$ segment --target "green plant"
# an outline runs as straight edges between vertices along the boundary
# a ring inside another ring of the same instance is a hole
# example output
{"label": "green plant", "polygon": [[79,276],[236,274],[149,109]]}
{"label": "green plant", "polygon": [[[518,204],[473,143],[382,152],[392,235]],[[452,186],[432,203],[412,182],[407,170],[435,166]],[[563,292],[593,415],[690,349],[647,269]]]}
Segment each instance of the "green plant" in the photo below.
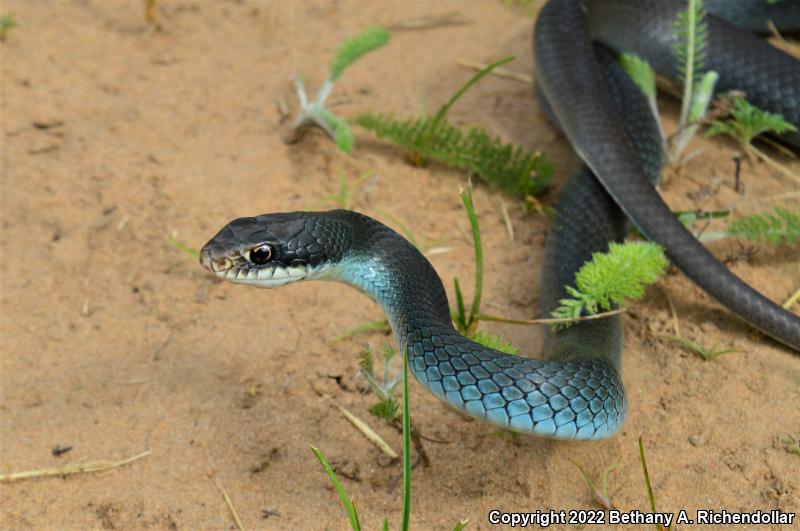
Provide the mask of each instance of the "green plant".
{"label": "green plant", "polygon": [[[729,237],[743,237],[755,241],[773,245],[792,244],[800,241],[800,211],[784,209],[776,206],[773,212],[764,212],[753,214],[736,219],[730,222],[726,230],[702,231],[695,235],[701,241],[713,241]],[[686,212],[676,213],[679,219],[688,227],[699,220],[720,218],[730,216],[729,211],[716,211],[714,212]]]}
{"label": "green plant", "polygon": [[352,197],[354,193],[364,181],[375,175],[375,170],[368,170],[356,177],[352,186],[343,172],[339,173],[339,189],[337,193],[324,195],[319,199],[323,202],[332,202],[337,208],[346,209],[352,208]]}
{"label": "green plant", "polygon": [[795,438],[788,434],[782,441],[784,445],[784,449],[788,452],[792,454],[800,457],[800,439]]}
{"label": "green plant", "polygon": [[364,55],[387,44],[391,38],[389,32],[380,27],[371,27],[359,35],[345,41],[339,48],[331,64],[329,76],[319,89],[314,100],[309,102],[302,76],[298,74],[294,79],[294,83],[300,107],[299,113],[292,126],[293,135],[288,141],[296,141],[308,127],[316,126],[320,128],[333,138],[338,148],[343,151],[348,153],[352,151],[354,140],[352,130],[346,121],[333,113],[325,107],[325,102],[333,89],[334,83],[348,67]]}
{"label": "green plant", "polygon": [[599,486],[594,482],[581,464],[574,460],[570,459],[570,462],[577,467],[587,485],[591,489],[593,497],[598,504],[607,510],[611,510],[614,506],[608,491],[608,481],[610,473],[619,467],[619,463],[615,463],[604,469],[599,478]]}
{"label": "green plant", "polygon": [[[657,513],[655,499],[649,474],[646,460],[644,447],[641,435],[638,439],[639,454],[643,472],[649,503],[653,514]],[[657,530],[672,529],[671,524],[665,528],[657,522],[656,527]]]}
{"label": "green plant", "polygon": [[356,117],[354,123],[391,142],[407,152],[416,163],[423,164],[428,160],[433,160],[452,167],[468,171],[511,194],[522,197],[538,193],[548,184],[553,172],[553,166],[538,152],[533,152],[504,142],[498,138],[493,138],[481,128],[472,128],[465,131],[450,124],[445,117],[455,102],[474,84],[493,69],[510,61],[514,57],[509,57],[492,64],[477,73],[450,98],[439,110],[435,116],[425,116],[400,120],[389,114],[367,113]]}
{"label": "green plant", "polygon": [[18,26],[18,25],[13,14],[9,14],[0,16],[0,40],[4,40],[8,32],[13,28]]}
{"label": "green plant", "polygon": [[670,147],[670,161],[676,161],[690,138],[695,132],[710,100],[717,77],[716,73],[709,72],[704,77],[701,73],[705,63],[708,35],[708,29],[702,0],[689,0],[685,11],[681,12],[673,25],[673,33],[677,38],[672,47],[672,53],[678,60],[680,77],[683,84],[683,94],[681,100],[681,109],[677,133],[673,138]]}
{"label": "green plant", "polygon": [[195,249],[190,247],[178,240],[174,238],[169,238],[168,242],[174,247],[180,251],[195,259],[199,259],[199,252]]}
{"label": "green plant", "polygon": [[337,342],[349,338],[357,334],[374,331],[387,332],[391,332],[391,327],[389,324],[388,319],[384,318],[384,319],[363,323],[352,328],[335,337],[332,341]]}
{"label": "green plant", "polygon": [[[622,305],[628,299],[640,299],[644,294],[644,286],[655,282],[666,270],[667,260],[661,247],[656,244],[648,242],[629,242],[621,243],[610,242],[608,253],[594,253],[591,262],[585,263],[577,273],[575,282],[577,287],[567,286],[566,290],[573,298],[560,300],[561,306],[552,312],[552,317],[576,319],[584,313],[595,314],[601,309],[611,310],[614,305]],[[570,326],[571,323],[557,323],[552,326],[556,330]]]}
{"label": "green plant", "polygon": [[470,337],[475,341],[489,348],[510,354],[515,355],[519,353],[520,349],[509,342],[502,339],[499,335],[481,331],[477,331]]}
{"label": "green plant", "polygon": [[349,497],[338,479],[335,472],[326,459],[323,454],[318,448],[311,446],[311,450],[320,462],[331,481],[339,497],[346,512],[352,528],[355,531],[360,531],[361,527],[357,510],[353,499]]}
{"label": "green plant", "polygon": [[625,52],[619,55],[618,61],[623,69],[636,84],[645,96],[648,102],[651,111],[659,127],[662,144],[662,149],[666,149],[666,138],[660,118],[656,95],[656,75],[649,63],[634,54]]}
{"label": "green plant", "polygon": [[473,299],[469,312],[466,311],[463,297],[458,278],[454,279],[457,307],[451,314],[458,330],[467,335],[473,335],[478,322],[477,317],[479,313],[482,295],[483,271],[483,254],[479,226],[472,199],[472,186],[468,184],[467,188],[460,191],[460,196],[469,220],[472,234],[475,259],[475,279]]}
{"label": "green plant", "polygon": [[[408,384],[408,360],[407,353],[404,353],[402,375],[401,380],[403,385],[402,408],[402,425],[403,447],[402,466],[403,470],[402,517],[401,530],[408,531],[410,518],[412,485],[411,466],[411,432]],[[320,462],[332,483],[348,516],[351,527],[354,531],[360,531],[361,526],[354,500],[348,496],[338,479],[335,472],[319,449],[311,446],[311,450]],[[453,531],[462,531],[466,525],[467,521],[463,519],[454,526]],[[385,518],[381,529],[389,530],[388,522]]]}
{"label": "green plant", "polygon": [[666,339],[682,346],[686,349],[699,355],[706,361],[712,360],[722,355],[736,352],[736,349],[721,349],[715,344],[712,348],[707,348],[696,342],[685,338],[674,336],[661,336]]}
{"label": "green plant", "polygon": [[791,211],[776,206],[773,213],[765,212],[742,217],[731,222],[728,228],[728,234],[742,236],[752,240],[765,242],[774,245],[778,245],[782,243],[791,244],[800,241],[800,211]]}
{"label": "green plant", "polygon": [[395,354],[395,349],[389,345],[385,345],[383,353],[384,366],[380,380],[375,374],[374,361],[371,349],[367,346],[360,355],[360,368],[359,373],[366,379],[372,390],[378,398],[378,402],[370,407],[369,411],[372,415],[390,423],[397,418],[399,410],[397,401],[393,395],[396,387],[400,382],[402,375],[390,377],[389,372],[391,361]]}
{"label": "green plant", "polygon": [[[702,73],[706,55],[708,30],[702,0],[689,0],[685,11],[681,12],[673,24],[673,34],[675,38],[672,49],[673,55],[678,63],[677,68],[682,84],[681,110],[677,130],[665,143],[668,160],[671,164],[678,164],[685,147],[696,132],[705,116],[713,94],[718,74],[712,71]],[[622,54],[620,58],[621,65],[646,96],[655,117],[662,131],[662,141],[665,138],[655,98],[655,74],[647,62],[632,54]]]}
{"label": "green plant", "polygon": [[751,152],[751,142],[757,135],[767,132],[773,132],[779,134],[790,131],[797,131],[796,127],[784,120],[782,116],[759,109],[740,96],[733,98],[733,106],[727,119],[717,119],[712,122],[706,132],[706,136],[713,136],[721,134],[727,134],[735,140],[745,152]]}

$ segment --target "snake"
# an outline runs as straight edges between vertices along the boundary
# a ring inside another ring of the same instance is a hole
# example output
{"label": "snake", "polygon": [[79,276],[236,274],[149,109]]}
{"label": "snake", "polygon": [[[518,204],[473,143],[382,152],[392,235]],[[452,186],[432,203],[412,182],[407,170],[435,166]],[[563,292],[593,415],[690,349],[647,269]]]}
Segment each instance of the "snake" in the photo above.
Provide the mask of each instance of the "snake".
{"label": "snake", "polygon": [[[504,353],[469,339],[454,329],[444,284],[427,258],[403,236],[374,218],[351,210],[272,213],[234,219],[224,226],[200,251],[200,263],[217,277],[235,283],[272,289],[308,279],[342,282],[363,292],[381,307],[416,379],[441,400],[463,413],[509,430],[557,439],[599,440],[609,437],[622,427],[628,408],[622,377],[622,334],[619,316],[584,321],[546,336],[538,359]],[[725,268],[677,220],[654,188],[664,162],[658,125],[646,99],[617,63],[617,54],[626,50],[640,55],[664,75],[676,74],[658,60],[667,57],[670,41],[658,32],[668,31],[684,4],[667,0],[550,0],[539,13],[533,39],[538,84],[545,112],[568,139],[583,163],[570,176],[559,197],[556,216],[548,233],[541,275],[540,309],[546,315],[556,308],[579,268],[597,252],[606,251],[610,242],[623,240],[632,223],[648,238],[662,245],[671,261],[687,276],[742,319],[793,349],[800,350],[800,318],[760,295]],[[791,123],[800,124],[800,67],[795,59],[728,23],[709,14],[709,67],[720,74],[720,88],[737,87],[758,106],[784,115]]]}

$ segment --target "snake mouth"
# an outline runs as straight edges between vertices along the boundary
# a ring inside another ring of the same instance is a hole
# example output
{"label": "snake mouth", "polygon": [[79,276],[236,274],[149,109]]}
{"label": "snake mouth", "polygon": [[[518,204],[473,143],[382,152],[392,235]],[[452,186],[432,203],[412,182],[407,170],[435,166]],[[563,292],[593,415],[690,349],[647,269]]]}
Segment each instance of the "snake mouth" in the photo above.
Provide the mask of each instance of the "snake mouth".
{"label": "snake mouth", "polygon": [[265,288],[273,288],[320,275],[324,267],[305,264],[288,266],[277,262],[270,263],[262,266],[255,266],[242,256],[216,255],[211,248],[206,247],[201,251],[200,256],[201,265],[218,278],[234,283],[247,284]]}
{"label": "snake mouth", "polygon": [[234,266],[226,270],[215,272],[216,277],[235,283],[246,284],[264,288],[273,288],[281,286],[308,278],[312,273],[310,267],[306,266],[298,266],[286,267],[280,266],[255,269],[246,267],[238,267]]}

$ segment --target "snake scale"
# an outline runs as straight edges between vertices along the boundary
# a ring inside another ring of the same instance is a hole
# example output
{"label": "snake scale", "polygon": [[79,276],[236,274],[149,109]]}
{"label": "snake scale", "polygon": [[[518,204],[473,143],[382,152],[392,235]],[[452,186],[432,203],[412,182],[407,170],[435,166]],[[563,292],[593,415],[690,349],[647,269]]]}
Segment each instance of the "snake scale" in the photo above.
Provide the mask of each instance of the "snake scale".
{"label": "snake scale", "polygon": [[[376,220],[353,211],[272,213],[235,219],[211,239],[201,251],[200,262],[215,275],[230,281],[269,289],[308,278],[344,282],[366,293],[384,309],[401,349],[408,354],[410,368],[419,381],[442,400],[468,414],[515,431],[562,439],[602,439],[615,433],[623,423],[627,406],[621,378],[621,326],[617,317],[580,323],[546,338],[541,360],[501,353],[463,337],[453,328],[444,285],[427,259],[403,237]],[[625,50],[639,54],[664,75],[674,75],[669,57],[669,28],[683,4],[667,0],[550,0],[538,16],[534,40],[537,80],[546,111],[570,141],[585,165],[572,174],[560,197],[556,219],[549,233],[542,275],[540,305],[545,315],[555,308],[579,268],[595,252],[607,250],[608,242],[623,239],[629,219],[648,237],[664,246],[671,261],[697,284],[745,320],[793,349],[800,350],[800,319],[761,296],[727,270],[681,226],[653,188],[663,164],[658,127],[643,96],[616,63],[616,53]],[[720,87],[742,89],[756,105],[781,114],[800,126],[800,65],[795,59],[721,20],[709,16],[709,67],[720,73]]]}

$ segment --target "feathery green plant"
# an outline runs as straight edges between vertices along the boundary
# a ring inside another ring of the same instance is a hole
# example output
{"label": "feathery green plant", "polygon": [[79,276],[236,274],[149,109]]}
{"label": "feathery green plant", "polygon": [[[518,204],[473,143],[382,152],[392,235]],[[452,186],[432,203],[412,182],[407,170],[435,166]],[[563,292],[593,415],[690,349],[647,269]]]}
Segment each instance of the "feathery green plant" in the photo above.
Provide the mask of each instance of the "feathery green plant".
{"label": "feathery green plant", "polygon": [[705,11],[702,0],[689,0],[685,11],[681,12],[673,23],[673,33],[677,38],[672,47],[672,52],[679,64],[679,77],[684,82],[680,123],[687,124],[695,84],[700,78],[699,72],[703,69],[707,51],[708,29],[705,17]]}
{"label": "feathery green plant", "polygon": [[670,140],[668,151],[668,158],[671,163],[677,163],[683,151],[691,138],[696,132],[708,108],[718,76],[716,72],[701,73],[704,67],[707,50],[708,34],[706,15],[702,0],[689,0],[685,11],[681,12],[673,25],[673,31],[677,38],[671,49],[679,64],[678,69],[680,78],[683,83],[683,91],[680,114],[677,131]]}
{"label": "feathery green plant", "polygon": [[728,118],[723,120],[718,119],[713,121],[706,132],[706,136],[713,136],[721,134],[727,134],[737,141],[743,150],[749,151],[753,138],[760,134],[767,132],[773,132],[779,134],[790,131],[797,131],[796,127],[786,121],[782,116],[759,109],[751,104],[741,96],[737,96],[733,101],[733,107]]}
{"label": "feathery green plant", "polygon": [[0,40],[4,40],[7,33],[13,28],[18,26],[18,25],[13,14],[9,14],[0,16]]}
{"label": "feathery green plant", "polygon": [[289,141],[296,141],[306,128],[314,126],[321,128],[333,139],[340,150],[348,153],[352,151],[354,140],[352,130],[347,122],[330,111],[324,105],[333,88],[335,82],[350,65],[369,52],[385,45],[390,41],[390,33],[381,27],[371,27],[359,35],[345,41],[339,48],[332,62],[328,79],[320,87],[314,100],[309,102],[302,76],[296,74],[294,82],[300,108],[299,114],[292,126],[294,137]]}
{"label": "feathery green plant", "polygon": [[790,211],[776,206],[774,213],[766,212],[747,216],[734,220],[729,226],[727,232],[732,235],[742,236],[752,240],[765,242],[772,245],[778,245],[784,243],[790,244],[800,241],[800,211]]}
{"label": "feathery green plant", "polygon": [[[576,288],[567,285],[566,290],[573,298],[560,300],[561,306],[551,313],[552,317],[576,319],[584,313],[595,314],[601,309],[610,310],[616,305],[621,305],[628,299],[640,299],[644,294],[644,286],[655,282],[666,270],[667,260],[661,247],[652,242],[629,242],[621,243],[611,242],[607,253],[593,253],[592,261],[584,264],[576,275]],[[554,330],[564,329],[574,323],[558,323],[553,325]]]}
{"label": "feathery green plant", "polygon": [[484,180],[499,187],[509,194],[523,197],[538,193],[548,184],[553,172],[553,166],[539,153],[506,143],[498,138],[493,138],[481,128],[471,128],[465,131],[450,124],[446,118],[448,111],[459,98],[474,84],[493,69],[514,59],[510,57],[494,63],[477,73],[441,107],[436,115],[405,119],[398,119],[392,114],[379,114],[369,113],[357,116],[354,123],[393,143],[410,154],[412,159],[421,164],[430,159],[458,169],[466,170],[477,175]]}
{"label": "feathery green plant", "polygon": [[[780,207],[776,207],[773,212],[764,212],[753,214],[736,219],[730,222],[726,230],[702,231],[694,235],[701,241],[708,242],[730,237],[742,237],[755,241],[773,245],[792,244],[800,241],[800,211],[784,209]],[[702,219],[710,219],[726,217],[731,214],[727,211],[714,211],[710,212],[689,212],[675,213],[688,229],[696,221]]]}
{"label": "feathery green plant", "polygon": [[619,60],[622,67],[643,92],[659,125],[668,159],[671,164],[679,163],[682,152],[699,127],[711,101],[718,76],[716,72],[711,71],[702,73],[706,56],[708,32],[702,0],[689,0],[686,10],[681,12],[673,24],[673,33],[676,38],[672,48],[673,55],[678,63],[677,68],[683,85],[681,110],[677,129],[667,142],[663,131],[656,101],[655,73],[649,63],[635,55],[627,53],[621,55]]}

